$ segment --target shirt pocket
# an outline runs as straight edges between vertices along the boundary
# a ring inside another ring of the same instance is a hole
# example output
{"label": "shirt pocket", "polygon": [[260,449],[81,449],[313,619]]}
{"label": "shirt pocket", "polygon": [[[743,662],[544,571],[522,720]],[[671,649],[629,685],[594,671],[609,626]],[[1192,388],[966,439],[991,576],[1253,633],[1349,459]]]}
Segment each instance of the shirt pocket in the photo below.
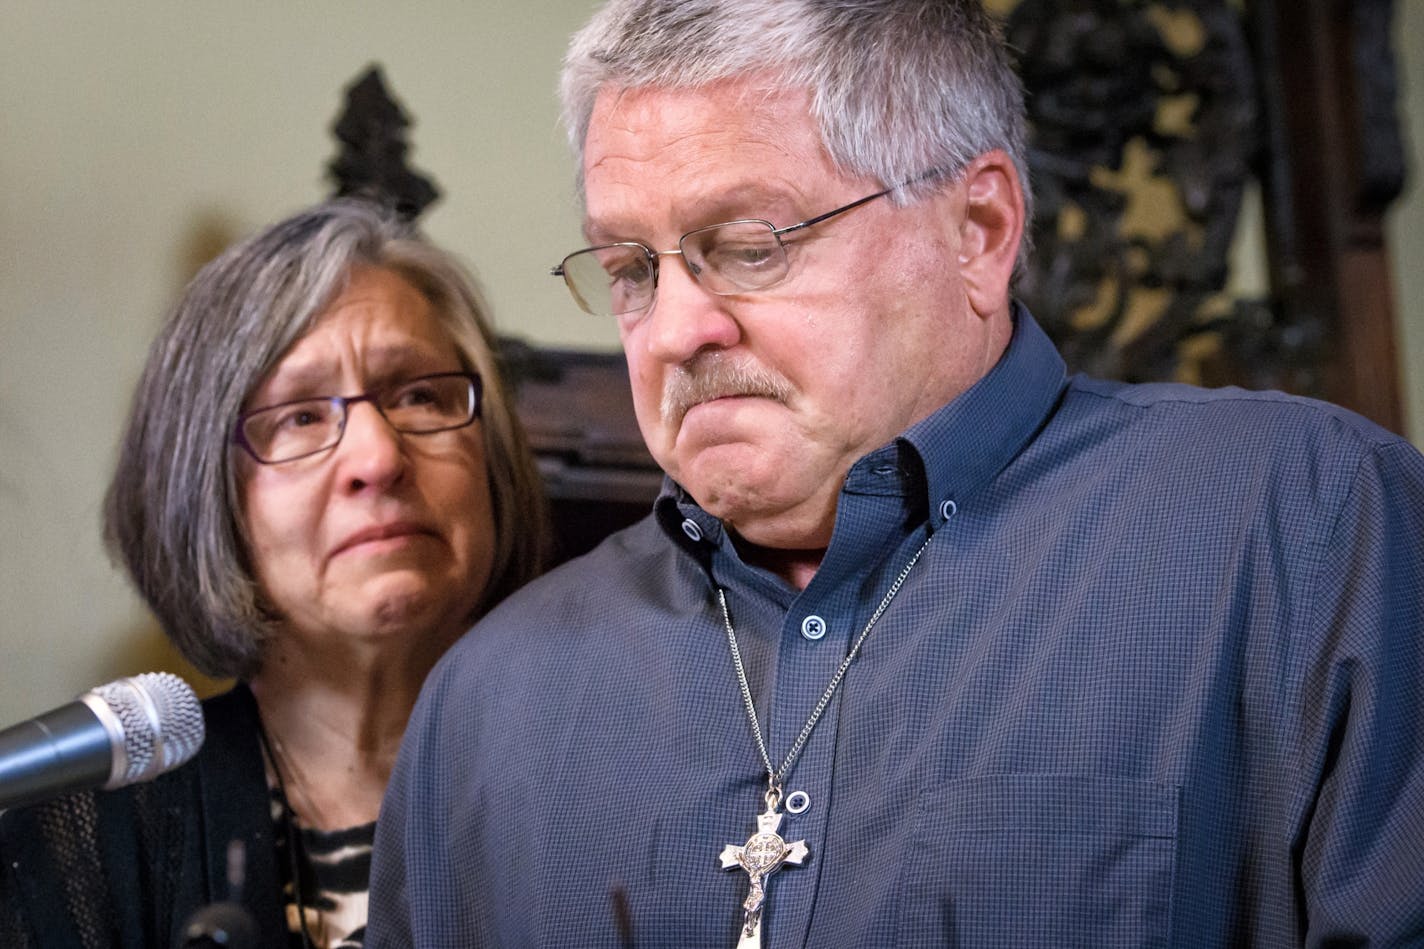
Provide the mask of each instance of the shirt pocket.
{"label": "shirt pocket", "polygon": [[1154,782],[1061,775],[1001,775],[950,781],[920,798],[911,847],[901,873],[897,946],[1136,947],[1166,946],[1169,941],[1178,816],[1179,788]]}

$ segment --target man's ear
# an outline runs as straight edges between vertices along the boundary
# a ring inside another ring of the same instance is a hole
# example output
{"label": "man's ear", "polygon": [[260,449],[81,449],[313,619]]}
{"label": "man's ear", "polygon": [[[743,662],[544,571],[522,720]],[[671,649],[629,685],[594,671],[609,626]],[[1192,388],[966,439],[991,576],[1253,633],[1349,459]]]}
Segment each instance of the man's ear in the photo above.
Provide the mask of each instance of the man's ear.
{"label": "man's ear", "polygon": [[965,209],[960,231],[960,249],[958,262],[968,300],[975,311],[983,317],[1008,310],[1009,286],[1020,246],[1024,225],[1024,199],[1017,167],[1003,150],[993,150],[978,157],[966,167],[960,179],[965,189]]}

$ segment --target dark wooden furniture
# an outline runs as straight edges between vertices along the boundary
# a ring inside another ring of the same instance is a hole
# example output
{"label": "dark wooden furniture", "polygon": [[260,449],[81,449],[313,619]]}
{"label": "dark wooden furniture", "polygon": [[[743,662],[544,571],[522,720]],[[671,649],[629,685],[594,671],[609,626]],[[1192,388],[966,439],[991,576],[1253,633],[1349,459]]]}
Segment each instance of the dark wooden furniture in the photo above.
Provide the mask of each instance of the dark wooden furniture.
{"label": "dark wooden furniture", "polygon": [[607,534],[646,515],[662,484],[662,475],[645,446],[635,419],[625,360],[620,353],[596,353],[532,348],[517,340],[503,340],[502,354],[507,375],[515,381],[517,407],[536,453],[549,497],[556,544],[556,557],[559,561],[589,550]]}

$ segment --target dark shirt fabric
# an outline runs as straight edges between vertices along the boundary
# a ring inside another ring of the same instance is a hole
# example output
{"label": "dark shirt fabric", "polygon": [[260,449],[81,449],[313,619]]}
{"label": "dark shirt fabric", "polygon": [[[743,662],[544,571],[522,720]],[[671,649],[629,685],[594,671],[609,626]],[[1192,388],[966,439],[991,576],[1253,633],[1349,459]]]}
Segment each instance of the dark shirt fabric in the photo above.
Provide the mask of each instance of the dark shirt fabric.
{"label": "dark shirt fabric", "polygon": [[258,947],[287,945],[267,786],[261,756],[256,705],[245,686],[204,701],[205,743],[192,761],[154,781],[116,790],[74,794],[0,815],[0,945],[7,949],[163,949],[180,945],[184,924],[194,912],[232,897],[227,877],[228,841],[242,840],[245,852],[245,881],[240,900],[258,924]]}
{"label": "dark shirt fabric", "polygon": [[1424,460],[1412,446],[1342,409],[1278,394],[1071,379],[1043,331],[1020,309],[1010,350],[978,385],[849,471],[826,559],[803,592],[741,561],[719,524],[670,483],[650,517],[510,598],[458,643],[430,676],[411,721],[378,826],[367,946],[724,947],[735,944],[749,879],[718,861],[724,845],[745,843],[763,806],[765,778],[739,691],[715,590],[723,587],[772,759],[779,765],[855,637],[927,534],[934,539],[868,637],[785,783],[809,805],[780,824],[784,839],[806,841],[810,857],[768,877],[763,945],[786,947],[983,946],[1206,947],[1424,944]]}

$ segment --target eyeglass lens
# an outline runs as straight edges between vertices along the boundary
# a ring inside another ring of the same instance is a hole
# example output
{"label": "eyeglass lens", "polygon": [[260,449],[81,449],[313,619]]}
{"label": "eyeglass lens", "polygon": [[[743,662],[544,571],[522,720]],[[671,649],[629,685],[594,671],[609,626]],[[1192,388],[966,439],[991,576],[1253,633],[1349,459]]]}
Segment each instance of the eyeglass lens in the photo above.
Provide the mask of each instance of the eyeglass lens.
{"label": "eyeglass lens", "polygon": [[242,438],[259,460],[269,463],[292,460],[333,447],[341,440],[350,404],[369,400],[396,431],[409,434],[433,433],[470,424],[479,412],[479,388],[475,377],[462,374],[445,374],[419,378],[354,397],[322,397],[295,401],[256,411],[244,417],[241,424]]}
{"label": "eyeglass lens", "polygon": [[[784,247],[768,222],[750,220],[714,225],[689,232],[679,241],[679,249],[692,275],[710,292],[722,295],[768,288],[786,275],[787,263]],[[641,310],[651,303],[655,289],[657,265],[649,249],[637,243],[620,243],[585,249],[567,257],[561,265],[565,281],[580,308],[594,315],[616,315]]]}

